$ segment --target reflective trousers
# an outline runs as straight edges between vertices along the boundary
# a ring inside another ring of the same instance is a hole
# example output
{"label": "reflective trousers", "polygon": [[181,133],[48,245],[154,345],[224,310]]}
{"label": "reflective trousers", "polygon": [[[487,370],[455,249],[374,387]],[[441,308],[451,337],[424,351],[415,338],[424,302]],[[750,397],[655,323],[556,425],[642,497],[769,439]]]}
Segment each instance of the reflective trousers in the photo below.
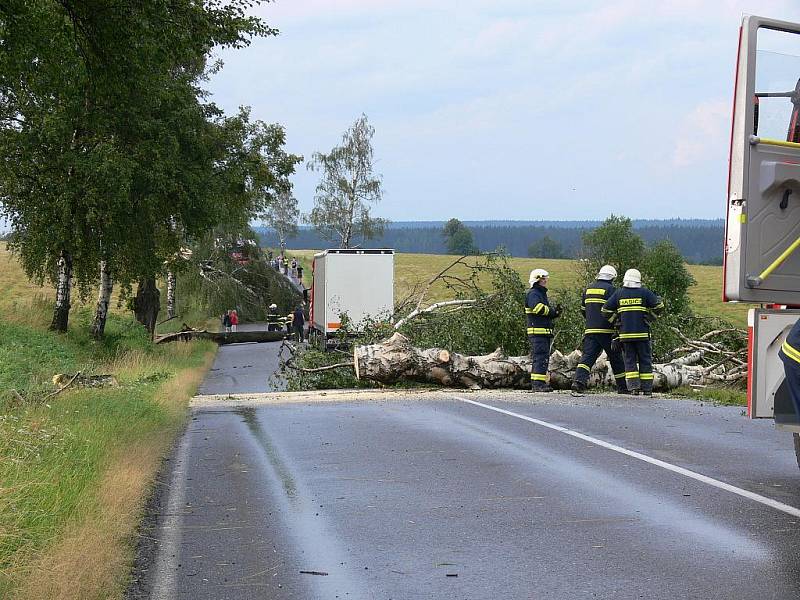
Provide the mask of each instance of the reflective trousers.
{"label": "reflective trousers", "polygon": [[621,351],[612,351],[611,345],[614,334],[606,333],[585,334],[583,341],[583,348],[581,357],[576,369],[574,381],[585,386],[590,375],[591,369],[602,352],[605,351],[611,365],[615,380],[618,389],[623,391],[626,387],[625,378],[625,365]]}
{"label": "reflective trousers", "polygon": [[628,341],[623,341],[623,352],[625,371],[625,377],[628,389],[629,391],[641,390],[647,392],[652,391],[653,383],[652,355],[651,342],[648,338],[644,340]]}
{"label": "reflective trousers", "polygon": [[531,352],[531,360],[532,364],[531,375],[531,384],[537,386],[543,387],[547,385],[547,377],[549,362],[549,357],[552,338],[551,336],[536,335],[528,336]]}

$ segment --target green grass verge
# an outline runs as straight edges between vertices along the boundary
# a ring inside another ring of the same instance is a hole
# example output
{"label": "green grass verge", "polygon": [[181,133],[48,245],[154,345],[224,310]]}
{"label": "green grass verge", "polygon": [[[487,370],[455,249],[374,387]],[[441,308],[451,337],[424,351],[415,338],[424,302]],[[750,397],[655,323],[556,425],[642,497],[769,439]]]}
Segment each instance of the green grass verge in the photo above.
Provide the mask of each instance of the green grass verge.
{"label": "green grass verge", "polygon": [[688,398],[700,401],[707,401],[715,404],[729,406],[747,406],[747,398],[746,391],[742,389],[723,387],[716,388],[711,387],[696,389],[686,386],[671,391],[670,395],[675,397]]}
{"label": "green grass verge", "polygon": [[[185,419],[185,406],[216,347],[209,342],[152,346],[143,328],[130,317],[115,313],[108,319],[106,340],[97,343],[87,334],[91,311],[87,308],[74,311],[69,334],[59,336],[16,319],[0,320],[0,597],[13,597],[21,587],[48,590],[40,597],[58,597],[68,587],[36,586],[31,578],[52,576],[29,568],[39,557],[56,547],[64,534],[80,526],[87,516],[105,512],[102,482],[119,457],[132,447],[166,449]],[[57,396],[45,397],[56,388],[51,380],[55,373],[74,373],[79,370],[89,374],[109,373],[116,376],[120,385],[114,388],[67,390]],[[103,552],[130,556],[129,536],[149,481],[146,477],[135,495],[118,506],[125,514],[114,521],[127,523]],[[81,597],[112,597],[119,594],[126,569],[117,570],[113,579],[103,578],[100,587],[82,586]],[[17,298],[32,323],[47,321],[39,305]],[[123,567],[127,558],[116,560]],[[75,551],[85,553],[91,550],[84,548]]]}

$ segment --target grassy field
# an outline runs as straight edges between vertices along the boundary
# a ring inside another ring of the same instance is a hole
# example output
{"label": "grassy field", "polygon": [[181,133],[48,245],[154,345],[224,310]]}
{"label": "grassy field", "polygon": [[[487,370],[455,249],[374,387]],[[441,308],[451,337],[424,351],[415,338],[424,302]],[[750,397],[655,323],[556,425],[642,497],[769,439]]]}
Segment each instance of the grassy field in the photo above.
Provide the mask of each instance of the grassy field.
{"label": "grassy field", "polygon": [[[56,335],[46,330],[52,311],[52,291],[28,283],[16,263],[0,245],[0,598],[121,598],[133,556],[135,526],[161,460],[185,420],[186,407],[215,353],[212,343],[175,344],[153,347],[144,330],[130,315],[116,309],[108,320],[106,340],[98,344],[87,335],[92,307],[74,306],[68,335]],[[119,387],[69,390],[46,399],[46,395],[55,389],[51,379],[55,373],[81,371],[87,374],[109,373],[117,376]]]}
{"label": "grassy field", "polygon": [[[698,283],[691,288],[690,294],[694,309],[699,314],[720,316],[729,320],[740,327],[746,327],[748,304],[725,303],[721,302],[722,268],[717,266],[688,265],[688,268]],[[453,262],[456,257],[443,255],[413,254],[400,253],[396,255],[395,270],[395,297],[397,301],[420,289],[430,279]],[[550,286],[553,291],[574,286],[579,282],[580,266],[577,260],[555,259],[512,258],[510,262],[526,283],[531,270],[538,267],[548,270],[551,274]],[[311,260],[316,251],[306,250],[291,250],[290,255],[300,257],[305,270],[304,277],[307,287],[311,282]],[[426,298],[431,302],[453,298],[443,284],[432,287]],[[465,275],[468,269],[458,266],[451,271],[455,275]]]}

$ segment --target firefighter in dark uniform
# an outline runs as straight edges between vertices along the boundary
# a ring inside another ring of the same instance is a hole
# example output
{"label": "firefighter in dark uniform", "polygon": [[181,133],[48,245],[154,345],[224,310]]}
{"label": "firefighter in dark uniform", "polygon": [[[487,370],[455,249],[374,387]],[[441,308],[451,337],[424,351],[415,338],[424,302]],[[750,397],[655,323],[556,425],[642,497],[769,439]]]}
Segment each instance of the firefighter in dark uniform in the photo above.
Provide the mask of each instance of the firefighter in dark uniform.
{"label": "firefighter in dark uniform", "polygon": [[783,343],[779,351],[779,355],[784,364],[785,380],[797,415],[800,416],[800,318],[790,331],[786,339]]}
{"label": "firefighter in dark uniform", "polygon": [[532,366],[531,373],[531,391],[538,392],[548,392],[552,391],[547,378],[550,351],[553,334],[553,320],[559,316],[561,311],[559,306],[550,306],[547,295],[547,285],[549,273],[542,269],[534,269],[530,274],[529,282],[531,287],[526,296],[525,309],[527,324],[527,333],[530,345]]}
{"label": "firefighter in dark uniform", "polygon": [[589,285],[582,296],[582,311],[587,321],[583,339],[583,351],[575,372],[572,388],[573,395],[580,395],[585,391],[592,367],[601,353],[605,351],[612,368],[618,393],[625,394],[629,393],[625,382],[625,368],[621,350],[613,342],[616,331],[601,310],[606,301],[612,297],[616,291],[613,282],[617,275],[616,269],[610,265],[605,265],[599,271],[596,281]]}
{"label": "firefighter in dark uniform", "polygon": [[273,303],[269,307],[267,315],[267,319],[268,331],[280,331],[282,328],[283,322],[279,314],[277,305]]}
{"label": "firefighter in dark uniform", "polygon": [[650,336],[650,322],[665,308],[662,300],[654,293],[641,285],[641,273],[635,269],[629,269],[624,275],[623,286],[603,305],[602,312],[612,323],[618,321],[620,333],[619,337],[623,347],[623,355],[627,388],[634,395],[641,393],[648,396],[652,395],[653,380],[652,361],[652,350]]}

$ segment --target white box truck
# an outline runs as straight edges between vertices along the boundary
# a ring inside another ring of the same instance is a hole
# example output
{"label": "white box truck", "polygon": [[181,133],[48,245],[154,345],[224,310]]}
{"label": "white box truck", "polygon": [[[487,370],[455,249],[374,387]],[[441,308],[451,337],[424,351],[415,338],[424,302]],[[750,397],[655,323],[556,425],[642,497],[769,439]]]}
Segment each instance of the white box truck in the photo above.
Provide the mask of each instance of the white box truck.
{"label": "white box truck", "polygon": [[392,316],[394,305],[394,249],[329,249],[315,255],[312,264],[312,278],[310,320],[313,335],[318,335],[325,341],[341,328],[341,315],[345,312],[355,329],[359,329],[365,318],[388,320]]}

